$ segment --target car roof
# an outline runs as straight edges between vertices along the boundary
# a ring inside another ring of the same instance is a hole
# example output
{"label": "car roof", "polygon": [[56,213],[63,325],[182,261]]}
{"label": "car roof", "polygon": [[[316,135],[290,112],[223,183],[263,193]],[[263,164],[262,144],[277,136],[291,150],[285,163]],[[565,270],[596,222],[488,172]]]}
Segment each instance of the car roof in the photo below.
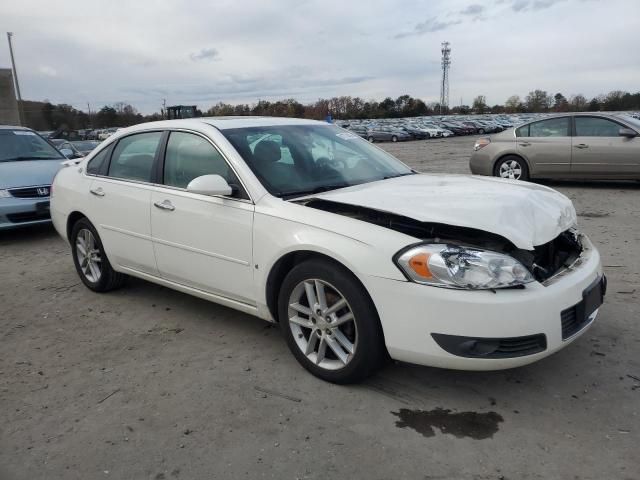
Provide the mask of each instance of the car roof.
{"label": "car roof", "polygon": [[267,126],[304,125],[328,125],[327,122],[305,119],[282,117],[256,116],[221,116],[219,117],[200,117],[187,119],[165,120],[140,124],[136,126],[144,129],[153,128],[175,128],[202,127],[203,124],[210,125],[220,130],[254,127]]}
{"label": "car roof", "polygon": [[2,125],[0,125],[0,129],[5,130],[31,130],[31,129],[26,127],[20,126]]}

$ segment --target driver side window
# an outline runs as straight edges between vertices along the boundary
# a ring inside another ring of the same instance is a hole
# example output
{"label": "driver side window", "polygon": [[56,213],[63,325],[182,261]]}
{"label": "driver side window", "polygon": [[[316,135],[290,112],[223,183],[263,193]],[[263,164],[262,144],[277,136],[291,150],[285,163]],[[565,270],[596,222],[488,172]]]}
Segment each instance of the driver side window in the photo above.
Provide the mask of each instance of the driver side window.
{"label": "driver side window", "polygon": [[[192,180],[200,176],[212,174],[219,175],[225,179],[229,185],[235,186],[241,189],[239,180],[222,155],[206,140],[198,135],[184,132],[171,132],[167,144],[164,163],[163,182],[166,185],[185,189]],[[243,198],[248,198],[242,191],[233,196]]]}

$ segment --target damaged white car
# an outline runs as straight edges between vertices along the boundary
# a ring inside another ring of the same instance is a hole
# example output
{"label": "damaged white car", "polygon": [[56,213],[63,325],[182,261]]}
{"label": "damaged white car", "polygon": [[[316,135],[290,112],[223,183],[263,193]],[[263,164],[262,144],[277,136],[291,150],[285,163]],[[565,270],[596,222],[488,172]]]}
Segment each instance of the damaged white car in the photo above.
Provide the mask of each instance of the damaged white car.
{"label": "damaged white car", "polygon": [[592,324],[607,288],[596,248],[576,228],[576,213],[569,199],[549,187],[493,178],[419,174],[377,147],[336,126],[305,120],[243,117],[237,118],[206,118],[148,123],[118,131],[85,159],[69,160],[53,181],[51,211],[55,228],[70,244],[77,273],[88,288],[101,293],[120,286],[129,274],[278,323],[292,352],[304,367],[322,379],[338,383],[357,382],[376,370],[386,358],[438,367],[475,370],[505,369],[536,361],[566,346]]}

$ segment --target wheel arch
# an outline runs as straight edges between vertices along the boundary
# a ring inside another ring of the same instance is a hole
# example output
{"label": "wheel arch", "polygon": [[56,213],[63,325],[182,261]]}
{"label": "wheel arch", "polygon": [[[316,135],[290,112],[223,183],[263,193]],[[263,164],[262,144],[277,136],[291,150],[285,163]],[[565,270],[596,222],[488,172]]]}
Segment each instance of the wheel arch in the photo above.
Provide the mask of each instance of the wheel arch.
{"label": "wheel arch", "polygon": [[[377,307],[365,285],[355,273],[348,266],[332,257],[323,253],[312,250],[302,249],[288,252],[279,258],[272,266],[267,277],[265,289],[265,296],[268,309],[275,322],[279,322],[278,315],[278,297],[280,292],[280,288],[285,277],[294,267],[308,260],[315,259],[326,261],[341,269],[347,273],[360,285],[377,312]],[[379,321],[381,332],[383,331]]]}
{"label": "wheel arch", "polygon": [[83,218],[89,218],[85,214],[77,210],[74,210],[67,216],[66,229],[65,229],[68,242],[71,243],[71,234],[73,227],[77,221]]}

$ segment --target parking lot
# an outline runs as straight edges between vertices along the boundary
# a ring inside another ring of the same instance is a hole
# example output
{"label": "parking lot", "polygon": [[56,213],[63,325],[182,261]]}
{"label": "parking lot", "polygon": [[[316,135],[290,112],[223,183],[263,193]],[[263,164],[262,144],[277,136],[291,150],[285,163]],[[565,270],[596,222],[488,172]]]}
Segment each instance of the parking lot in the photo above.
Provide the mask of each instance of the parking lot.
{"label": "parking lot", "polygon": [[[575,203],[581,228],[600,249],[609,283],[608,295],[595,325],[577,342],[555,355],[527,367],[501,372],[458,372],[393,363],[362,385],[340,386],[325,383],[307,373],[290,354],[276,327],[248,315],[133,278],[117,292],[99,295],[83,287],[74,269],[68,247],[50,227],[0,233],[0,479],[92,479],[96,478],[153,479],[258,478],[483,479],[638,479],[640,474],[637,452],[640,441],[640,246],[640,182],[544,183],[568,195]],[[417,169],[424,172],[468,173],[467,164],[475,136],[385,144],[381,146]]]}

